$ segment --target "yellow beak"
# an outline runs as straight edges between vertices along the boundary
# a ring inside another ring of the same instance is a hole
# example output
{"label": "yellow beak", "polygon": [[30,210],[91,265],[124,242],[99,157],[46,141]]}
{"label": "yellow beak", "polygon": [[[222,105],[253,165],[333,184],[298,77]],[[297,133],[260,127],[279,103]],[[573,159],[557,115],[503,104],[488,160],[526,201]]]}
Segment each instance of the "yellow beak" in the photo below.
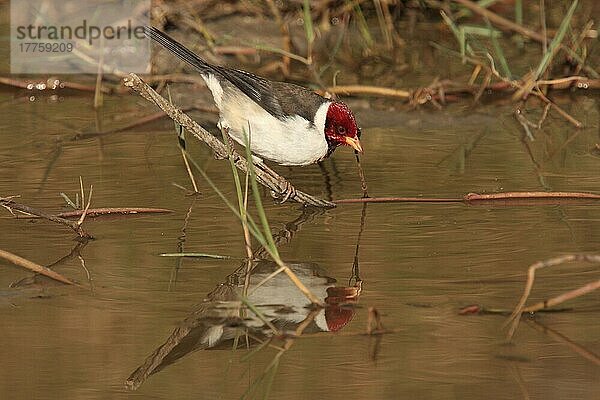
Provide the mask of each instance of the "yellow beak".
{"label": "yellow beak", "polygon": [[363,153],[363,149],[360,143],[359,139],[355,139],[347,136],[344,139],[346,144],[347,144],[352,147],[357,151],[360,153]]}

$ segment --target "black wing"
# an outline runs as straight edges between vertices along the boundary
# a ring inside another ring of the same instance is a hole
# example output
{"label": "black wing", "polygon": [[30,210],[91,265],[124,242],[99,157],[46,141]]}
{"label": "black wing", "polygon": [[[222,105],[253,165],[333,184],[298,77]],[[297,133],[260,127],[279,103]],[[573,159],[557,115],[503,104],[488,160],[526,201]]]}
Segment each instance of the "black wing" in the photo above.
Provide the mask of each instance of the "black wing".
{"label": "black wing", "polygon": [[196,68],[202,73],[212,73],[225,79],[272,115],[281,118],[293,115],[299,115],[312,122],[317,109],[323,103],[324,98],[310,90],[300,86],[281,82],[273,82],[245,71],[228,68],[209,64],[184,46],[166,34],[153,27],[145,27],[145,34],[184,61]]}

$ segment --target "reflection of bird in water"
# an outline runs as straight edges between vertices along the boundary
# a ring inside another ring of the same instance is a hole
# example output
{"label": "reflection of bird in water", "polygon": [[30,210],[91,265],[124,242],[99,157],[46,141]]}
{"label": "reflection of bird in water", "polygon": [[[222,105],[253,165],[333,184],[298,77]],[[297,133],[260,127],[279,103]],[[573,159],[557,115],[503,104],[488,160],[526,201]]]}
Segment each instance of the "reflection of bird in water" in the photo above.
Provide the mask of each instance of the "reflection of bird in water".
{"label": "reflection of bird in water", "polygon": [[[268,339],[274,335],[273,330],[239,301],[244,289],[245,273],[245,264],[229,276],[226,281],[215,288],[198,308],[176,328],[167,340],[150,355],[140,367],[130,375],[126,382],[128,388],[135,390],[150,376],[176,361],[192,351],[214,349],[231,349],[236,343],[238,348],[249,347]],[[292,263],[288,265],[303,283],[318,297],[327,305],[313,314],[308,300],[294,285],[284,273],[278,274],[257,287],[257,285],[279,268],[276,264],[270,261],[262,260],[255,263],[252,269],[247,294],[248,302],[258,308],[263,316],[282,333],[293,333],[299,325],[305,323],[303,333],[326,332],[334,332],[343,328],[353,317],[354,309],[345,303],[356,301],[360,293],[360,286],[350,288],[334,287],[335,279],[326,276],[324,270],[314,263]]]}

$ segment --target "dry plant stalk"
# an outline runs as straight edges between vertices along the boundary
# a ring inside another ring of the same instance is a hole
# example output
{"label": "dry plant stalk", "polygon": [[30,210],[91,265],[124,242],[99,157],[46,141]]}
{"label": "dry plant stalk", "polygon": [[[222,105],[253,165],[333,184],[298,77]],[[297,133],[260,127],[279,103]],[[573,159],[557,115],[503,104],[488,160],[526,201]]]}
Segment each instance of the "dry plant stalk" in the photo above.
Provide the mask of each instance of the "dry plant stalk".
{"label": "dry plant stalk", "polygon": [[88,239],[92,239],[93,237],[83,229],[80,222],[83,222],[83,218],[85,218],[84,213],[80,213],[80,221],[75,222],[53,215],[41,210],[32,208],[23,204],[15,202],[15,201],[9,198],[0,198],[0,205],[8,210],[12,213],[12,210],[16,210],[26,214],[32,215],[54,222],[64,225],[70,228],[82,238]]}
{"label": "dry plant stalk", "polygon": [[[179,109],[173,106],[140,78],[136,74],[130,73],[123,81],[124,85],[134,90],[147,100],[153,103],[161,109],[172,119],[198,139],[207,144],[214,151],[216,158],[223,159],[228,158],[228,151],[225,144],[200,126],[187,115]],[[286,179],[279,175],[262,163],[257,163],[255,166],[256,177],[258,182],[284,198],[292,186]],[[334,203],[318,198],[304,192],[297,190],[292,190],[288,198],[301,204],[326,208],[331,208],[336,207]],[[239,169],[244,172],[248,171],[248,164],[246,159],[240,155],[235,151],[231,151],[235,166]]]}
{"label": "dry plant stalk", "polygon": [[35,263],[31,261],[9,252],[0,249],[0,257],[16,265],[27,269],[35,273],[37,273],[65,284],[73,285],[75,283],[60,274],[48,268]]}
{"label": "dry plant stalk", "polygon": [[411,92],[406,90],[375,86],[361,85],[337,85],[326,88],[326,92],[333,94],[360,94],[378,96],[387,97],[391,97],[407,99],[411,98]]}
{"label": "dry plant stalk", "polygon": [[580,296],[600,288],[600,280],[590,283],[579,288],[561,295],[526,308],[524,306],[532,290],[535,278],[535,274],[538,269],[555,266],[566,263],[575,261],[600,262],[600,255],[576,254],[570,254],[536,262],[529,267],[526,285],[523,293],[517,305],[508,319],[506,325],[511,324],[508,334],[508,340],[512,338],[519,324],[521,314],[525,312],[533,312],[550,307]]}

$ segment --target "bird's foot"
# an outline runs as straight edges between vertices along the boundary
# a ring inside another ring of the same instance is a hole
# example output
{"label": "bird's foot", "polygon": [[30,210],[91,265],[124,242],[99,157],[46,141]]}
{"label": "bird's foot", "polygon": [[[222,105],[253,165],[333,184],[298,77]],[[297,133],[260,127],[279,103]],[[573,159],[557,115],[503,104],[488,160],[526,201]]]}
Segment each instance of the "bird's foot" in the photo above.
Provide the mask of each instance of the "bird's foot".
{"label": "bird's foot", "polygon": [[283,189],[278,193],[274,191],[270,191],[273,198],[277,199],[281,199],[280,204],[284,203],[290,199],[296,196],[296,190],[293,185],[292,186],[289,182],[285,181]]}
{"label": "bird's foot", "polygon": [[222,154],[217,152],[213,152],[213,156],[215,160],[223,160],[228,158],[228,155],[226,154]]}

